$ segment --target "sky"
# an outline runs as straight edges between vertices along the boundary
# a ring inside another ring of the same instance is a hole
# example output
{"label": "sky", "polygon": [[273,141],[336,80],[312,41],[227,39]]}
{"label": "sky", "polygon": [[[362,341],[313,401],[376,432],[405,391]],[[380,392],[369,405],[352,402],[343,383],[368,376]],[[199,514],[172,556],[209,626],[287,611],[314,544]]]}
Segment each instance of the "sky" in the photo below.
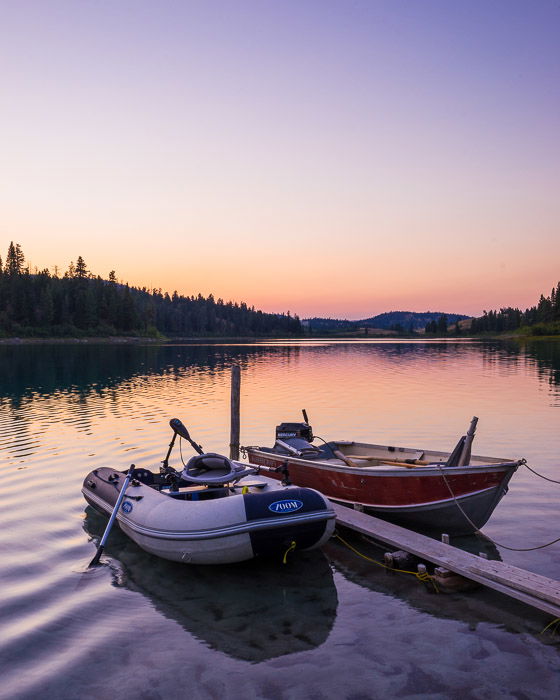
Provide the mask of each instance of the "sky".
{"label": "sky", "polygon": [[440,311],[480,315],[484,309],[532,305],[560,281],[560,3],[556,0],[228,0],[0,0],[0,254],[4,260],[9,241],[19,242],[31,267],[65,270],[80,254],[92,272],[106,278],[111,270],[132,285],[244,302],[266,311],[358,319],[391,310]]}

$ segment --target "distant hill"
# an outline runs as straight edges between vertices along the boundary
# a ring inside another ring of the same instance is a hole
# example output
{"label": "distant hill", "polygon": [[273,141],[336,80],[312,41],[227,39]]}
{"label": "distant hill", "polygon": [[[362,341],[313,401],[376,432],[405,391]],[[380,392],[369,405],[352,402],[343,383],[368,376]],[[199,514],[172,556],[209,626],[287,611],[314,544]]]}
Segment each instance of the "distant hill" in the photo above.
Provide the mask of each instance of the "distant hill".
{"label": "distant hill", "polygon": [[356,328],[355,322],[350,321],[327,318],[314,317],[309,319],[303,319],[302,324],[314,331],[354,331]]}
{"label": "distant hill", "polygon": [[433,321],[437,321],[441,316],[446,316],[449,325],[470,317],[465,315],[441,312],[420,312],[398,311],[393,311],[380,314],[370,318],[355,322],[360,326],[374,327],[388,329],[399,323],[403,328],[408,329],[412,326],[413,330],[417,330],[425,328],[427,324]]}
{"label": "distant hill", "polygon": [[353,331],[365,327],[389,330],[398,325],[406,331],[411,328],[415,331],[423,330],[428,323],[435,322],[442,316],[446,316],[448,324],[454,324],[458,321],[470,318],[465,315],[441,312],[430,312],[390,311],[368,318],[356,321],[314,317],[316,318],[304,319],[303,324],[315,332],[336,332]]}

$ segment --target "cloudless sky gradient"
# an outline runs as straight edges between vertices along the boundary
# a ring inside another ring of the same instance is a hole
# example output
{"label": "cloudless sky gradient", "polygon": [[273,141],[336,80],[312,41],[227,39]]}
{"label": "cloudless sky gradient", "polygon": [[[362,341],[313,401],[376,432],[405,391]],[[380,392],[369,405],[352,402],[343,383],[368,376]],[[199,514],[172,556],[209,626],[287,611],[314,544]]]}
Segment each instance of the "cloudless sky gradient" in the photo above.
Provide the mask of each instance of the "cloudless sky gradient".
{"label": "cloudless sky gradient", "polygon": [[92,272],[107,277],[110,270],[133,285],[244,301],[264,310],[358,319],[388,310],[428,310],[478,314],[484,309],[531,305],[560,280],[560,3],[556,0],[204,0],[0,0],[0,255],[4,258],[10,239],[19,242],[32,266],[64,269],[81,254]]}

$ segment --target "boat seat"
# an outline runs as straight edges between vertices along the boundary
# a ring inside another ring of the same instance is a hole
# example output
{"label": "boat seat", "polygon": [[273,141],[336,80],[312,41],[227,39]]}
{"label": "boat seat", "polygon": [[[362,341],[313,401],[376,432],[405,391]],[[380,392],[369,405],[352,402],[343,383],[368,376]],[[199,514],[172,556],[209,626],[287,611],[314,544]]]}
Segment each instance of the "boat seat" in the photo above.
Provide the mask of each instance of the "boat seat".
{"label": "boat seat", "polygon": [[265,488],[268,484],[266,482],[254,480],[250,481],[245,479],[242,483],[238,483],[234,485],[234,488],[240,489],[245,488],[254,488],[261,489]]}
{"label": "boat seat", "polygon": [[191,458],[181,473],[181,478],[195,484],[223,484],[237,481],[245,476],[254,473],[254,468],[245,468],[241,465],[236,464],[224,456],[214,453],[205,453],[207,454],[197,455]]}

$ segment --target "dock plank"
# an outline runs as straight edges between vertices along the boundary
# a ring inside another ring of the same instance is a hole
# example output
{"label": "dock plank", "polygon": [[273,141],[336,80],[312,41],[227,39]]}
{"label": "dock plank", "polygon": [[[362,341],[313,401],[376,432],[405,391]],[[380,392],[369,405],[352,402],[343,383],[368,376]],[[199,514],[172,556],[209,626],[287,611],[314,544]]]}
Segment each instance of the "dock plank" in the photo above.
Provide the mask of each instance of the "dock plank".
{"label": "dock plank", "polygon": [[507,595],[560,618],[560,582],[532,572],[527,571],[500,561],[488,560],[375,517],[332,502],[339,524],[366,535],[373,539],[405,551]]}

